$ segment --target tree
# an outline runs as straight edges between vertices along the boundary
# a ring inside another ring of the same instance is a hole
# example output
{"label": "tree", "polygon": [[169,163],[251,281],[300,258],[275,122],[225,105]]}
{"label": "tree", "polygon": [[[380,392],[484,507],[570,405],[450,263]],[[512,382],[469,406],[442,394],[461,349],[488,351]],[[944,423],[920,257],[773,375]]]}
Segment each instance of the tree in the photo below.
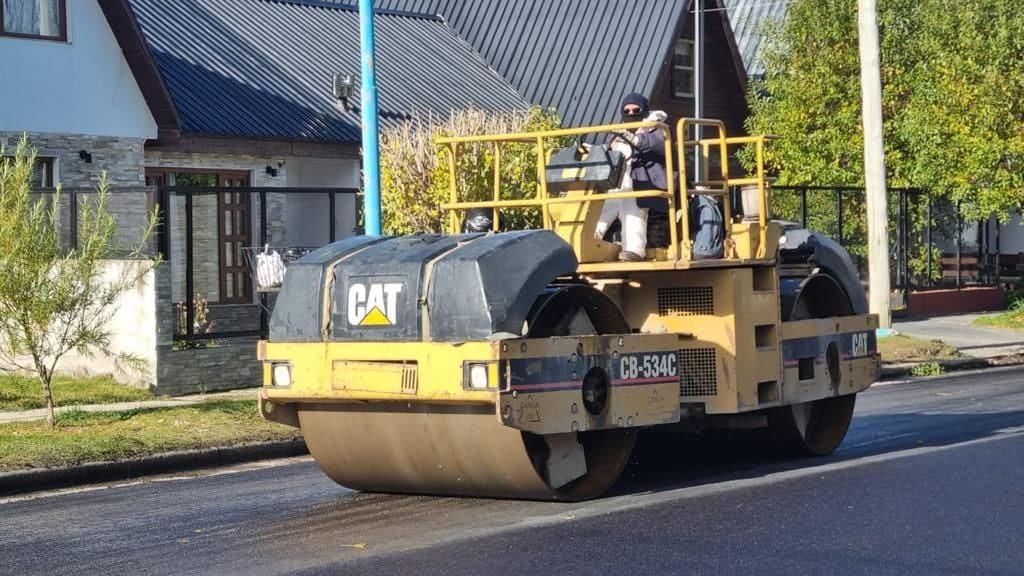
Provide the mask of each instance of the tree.
{"label": "tree", "polygon": [[[145,362],[136,356],[112,351],[109,324],[122,294],[136,286],[160,258],[146,258],[144,253],[157,223],[157,212],[150,213],[138,244],[120,247],[116,242],[117,222],[107,208],[109,183],[104,172],[95,198],[83,198],[78,209],[78,247],[70,250],[61,247],[60,220],[61,192],[59,186],[53,196],[33,193],[31,183],[35,154],[23,138],[13,159],[0,162],[0,367],[34,374],[40,382],[47,406],[47,423],[54,426],[54,403],[51,384],[60,359],[73,350],[88,358],[100,355],[111,357],[122,370],[140,370]],[[119,266],[111,262],[114,257],[122,261]]]}
{"label": "tree", "polygon": [[[440,206],[450,200],[450,161],[446,152],[434,142],[437,137],[512,133],[556,129],[560,120],[553,111],[534,108],[528,110],[494,112],[472,109],[451,112],[447,117],[415,116],[406,122],[381,131],[380,148],[383,229],[390,234],[407,234],[415,232],[440,232],[445,229],[446,214]],[[502,200],[535,197],[537,188],[536,144],[506,144],[501,147],[501,166]],[[492,197],[494,156],[491,144],[459,146],[459,164],[456,172],[461,201],[481,201]],[[539,211],[531,209],[502,210],[502,218],[512,229],[537,226]],[[553,142],[547,145],[564,145],[564,142]]]}
{"label": "tree", "polygon": [[[1005,221],[1024,201],[1024,131],[1020,131],[1024,113],[1024,12],[1011,0],[879,0],[887,177],[890,187],[922,188],[946,202],[961,203],[966,220],[996,216]],[[791,5],[783,25],[765,31],[765,78],[751,83],[748,131],[780,135],[768,152],[768,162],[778,176],[777,185],[863,186],[863,138],[861,125],[855,1],[849,0],[798,0]],[[812,195],[811,220],[831,233],[836,212],[833,196]],[[860,253],[864,227],[862,218],[847,218],[843,234],[852,253]],[[772,203],[781,215],[792,218],[799,213],[797,198],[781,195]],[[927,218],[925,201],[912,206],[920,229]],[[860,216],[859,200],[850,198],[844,214]]]}
{"label": "tree", "polygon": [[[975,206],[980,214],[1003,213],[1023,202],[1021,155],[1024,137],[1019,127],[1024,115],[1024,14],[1013,0],[958,0],[953,10],[947,0],[881,0],[880,13],[888,175],[893,186],[925,186]],[[766,30],[765,78],[751,84],[749,130],[782,135],[769,157],[779,172],[781,184],[859,185],[863,182],[862,145],[855,3],[848,0],[797,0],[780,28]]]}

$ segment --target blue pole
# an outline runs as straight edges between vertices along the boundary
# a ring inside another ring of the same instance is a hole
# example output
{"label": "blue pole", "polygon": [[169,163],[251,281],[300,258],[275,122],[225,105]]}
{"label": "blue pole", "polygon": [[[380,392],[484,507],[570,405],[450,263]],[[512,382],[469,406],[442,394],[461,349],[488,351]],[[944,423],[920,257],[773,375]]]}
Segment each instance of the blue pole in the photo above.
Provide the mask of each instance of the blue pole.
{"label": "blue pole", "polygon": [[381,208],[379,164],[378,119],[374,53],[373,0],[359,0],[359,7],[361,35],[361,67],[362,139],[364,174],[364,204],[365,234],[378,237],[381,233]]}

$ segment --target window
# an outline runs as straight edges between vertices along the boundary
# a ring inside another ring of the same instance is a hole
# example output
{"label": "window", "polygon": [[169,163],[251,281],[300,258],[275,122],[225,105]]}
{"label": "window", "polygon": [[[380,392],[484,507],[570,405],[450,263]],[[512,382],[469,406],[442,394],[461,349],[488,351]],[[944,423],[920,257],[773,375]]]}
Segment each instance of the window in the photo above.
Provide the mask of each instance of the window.
{"label": "window", "polygon": [[674,49],[672,63],[672,85],[673,95],[678,98],[688,98],[694,96],[694,41],[687,39],[677,39]]}
{"label": "window", "polygon": [[[35,165],[31,183],[32,188],[51,188],[55,186],[54,181],[54,165],[55,159],[51,157],[37,157],[35,159]],[[0,160],[7,161],[13,161],[13,157],[2,157]]]}
{"label": "window", "polygon": [[67,39],[67,20],[66,16],[67,0],[1,0],[0,5],[0,36],[11,36],[50,39],[63,41]]}

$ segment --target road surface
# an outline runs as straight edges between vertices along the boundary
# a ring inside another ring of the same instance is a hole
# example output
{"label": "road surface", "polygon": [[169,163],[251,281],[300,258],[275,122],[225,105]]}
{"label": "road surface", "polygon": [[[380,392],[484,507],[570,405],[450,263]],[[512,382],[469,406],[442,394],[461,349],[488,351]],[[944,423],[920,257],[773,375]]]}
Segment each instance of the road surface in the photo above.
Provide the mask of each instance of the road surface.
{"label": "road surface", "polygon": [[682,445],[671,465],[647,452],[639,452],[611,496],[581,505],[351,493],[329,481],[308,457],[0,500],[0,575],[102,574],[415,574],[477,575],[532,574],[840,574],[1005,575],[1024,573],[1024,369],[1014,368],[874,387],[859,398],[854,424],[843,446],[829,458],[790,461],[766,456],[763,447],[747,438],[720,438]]}

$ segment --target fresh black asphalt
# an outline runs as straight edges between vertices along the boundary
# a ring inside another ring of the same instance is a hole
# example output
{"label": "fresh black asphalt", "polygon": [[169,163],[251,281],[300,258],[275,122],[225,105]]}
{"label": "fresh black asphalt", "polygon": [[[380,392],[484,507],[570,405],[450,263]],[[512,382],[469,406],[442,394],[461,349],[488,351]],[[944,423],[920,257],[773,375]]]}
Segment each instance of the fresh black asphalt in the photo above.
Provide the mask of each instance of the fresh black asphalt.
{"label": "fresh black asphalt", "polygon": [[749,433],[687,441],[673,450],[668,464],[665,445],[640,450],[612,495],[590,503],[567,504],[352,493],[330,482],[311,461],[287,462],[267,467],[230,469],[214,475],[167,477],[74,492],[0,501],[0,575],[97,574],[560,574],[821,574],[1024,575],[1024,370],[1016,368],[874,387],[860,397],[853,427],[843,446],[830,458],[788,460],[769,455]]}

